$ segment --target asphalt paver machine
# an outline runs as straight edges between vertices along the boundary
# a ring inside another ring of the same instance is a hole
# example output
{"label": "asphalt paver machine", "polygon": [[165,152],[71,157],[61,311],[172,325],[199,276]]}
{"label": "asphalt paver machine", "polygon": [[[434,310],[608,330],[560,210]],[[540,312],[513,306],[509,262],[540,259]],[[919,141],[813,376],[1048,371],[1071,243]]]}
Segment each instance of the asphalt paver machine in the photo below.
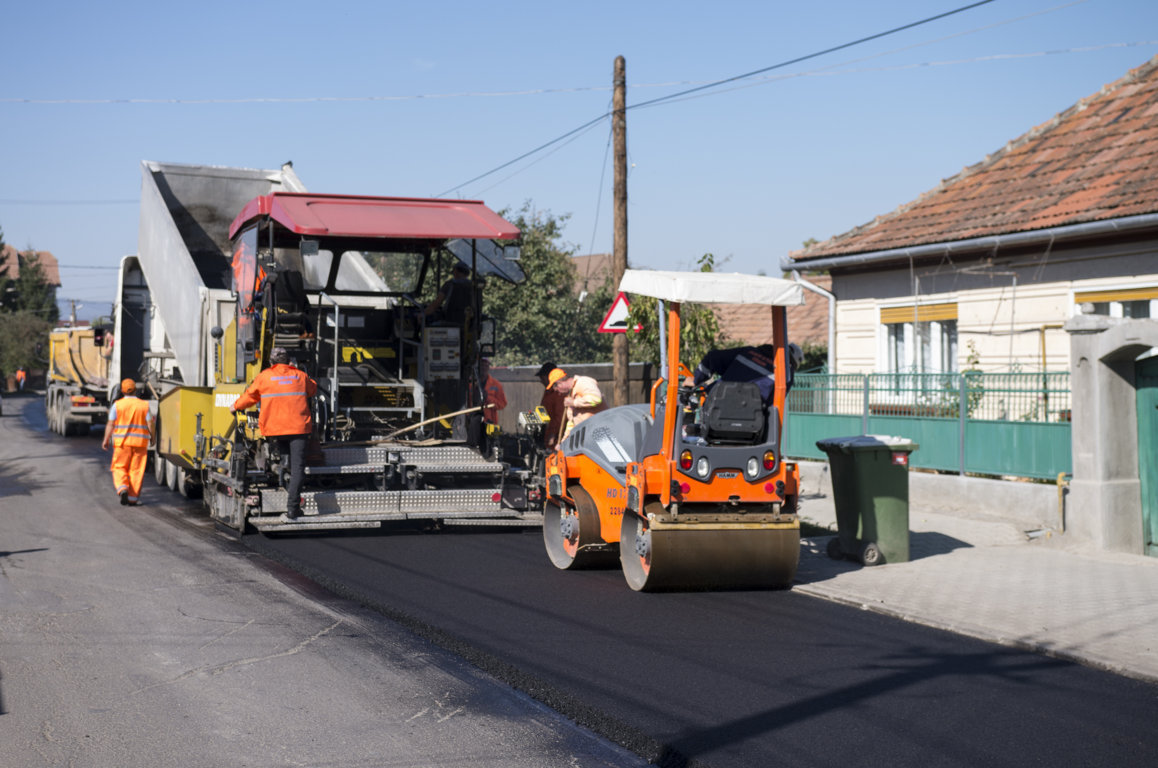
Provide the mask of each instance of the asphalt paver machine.
{"label": "asphalt paver machine", "polygon": [[[798,467],[780,455],[780,442],[790,377],[786,307],[804,303],[800,284],[776,278],[736,274],[627,270],[618,290],[658,299],[666,332],[662,377],[653,384],[649,403],[616,407],[593,416],[576,426],[546,463],[547,496],[543,528],[545,548],[553,564],[562,570],[613,566],[618,561],[631,588],[640,591],[790,587],[799,562]],[[776,350],[773,397],[765,404],[754,383],[717,381],[709,388],[690,386],[691,370],[680,359],[680,307],[684,303],[757,304],[769,307]]]}

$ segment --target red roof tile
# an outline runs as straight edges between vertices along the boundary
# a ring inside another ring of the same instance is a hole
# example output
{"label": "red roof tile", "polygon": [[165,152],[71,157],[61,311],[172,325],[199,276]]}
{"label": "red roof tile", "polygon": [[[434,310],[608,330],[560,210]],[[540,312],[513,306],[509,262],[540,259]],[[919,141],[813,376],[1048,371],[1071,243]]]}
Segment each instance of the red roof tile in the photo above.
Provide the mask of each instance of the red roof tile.
{"label": "red roof tile", "polygon": [[944,242],[1158,212],[1158,108],[1158,55],[1147,63],[1037,127],[913,201],[848,232],[791,254],[796,261]]}
{"label": "red roof tile", "polygon": [[[732,343],[756,345],[772,342],[771,316],[768,307],[749,305],[710,305],[715,313],[723,332]],[[802,345],[806,343],[827,343],[828,325],[828,305],[825,298],[809,291],[805,291],[805,305],[787,307],[788,332],[789,340]],[[817,275],[804,278],[824,290],[831,290],[831,277],[827,275]]]}

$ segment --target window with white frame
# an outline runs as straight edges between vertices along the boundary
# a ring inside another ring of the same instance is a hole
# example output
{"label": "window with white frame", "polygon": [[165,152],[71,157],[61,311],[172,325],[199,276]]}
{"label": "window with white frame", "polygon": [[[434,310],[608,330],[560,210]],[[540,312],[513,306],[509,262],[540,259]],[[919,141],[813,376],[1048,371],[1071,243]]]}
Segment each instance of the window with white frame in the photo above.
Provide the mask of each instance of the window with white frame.
{"label": "window with white frame", "polygon": [[1122,318],[1158,318],[1158,286],[1113,290],[1104,290],[1075,292],[1075,303],[1080,311],[1090,314]]}
{"label": "window with white frame", "polygon": [[904,373],[952,373],[957,371],[957,306],[953,303],[924,305],[918,307],[908,306],[881,308],[881,321],[884,327],[885,351],[883,362],[887,372]]}

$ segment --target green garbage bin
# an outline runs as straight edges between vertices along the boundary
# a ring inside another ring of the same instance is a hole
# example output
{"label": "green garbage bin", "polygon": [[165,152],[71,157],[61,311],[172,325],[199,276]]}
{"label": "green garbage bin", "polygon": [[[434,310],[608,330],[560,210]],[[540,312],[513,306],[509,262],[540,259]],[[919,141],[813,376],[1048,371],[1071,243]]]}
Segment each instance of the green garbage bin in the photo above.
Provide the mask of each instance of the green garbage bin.
{"label": "green garbage bin", "polygon": [[837,559],[846,557],[858,560],[867,566],[909,561],[908,455],[920,446],[902,437],[874,435],[860,435],[819,440],[816,445],[827,454],[830,465],[838,533],[828,544],[828,554]]}

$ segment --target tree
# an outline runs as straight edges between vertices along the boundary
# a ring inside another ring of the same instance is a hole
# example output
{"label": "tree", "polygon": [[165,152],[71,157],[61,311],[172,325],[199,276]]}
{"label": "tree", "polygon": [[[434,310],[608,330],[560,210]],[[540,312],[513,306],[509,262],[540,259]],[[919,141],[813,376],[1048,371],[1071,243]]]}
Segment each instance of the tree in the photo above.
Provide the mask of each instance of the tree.
{"label": "tree", "polygon": [[[24,255],[18,256],[19,272],[16,279],[0,275],[0,314],[3,331],[0,335],[0,373],[10,374],[20,367],[30,369],[43,366],[44,360],[38,354],[37,345],[46,346],[49,333],[58,318],[52,287],[47,282],[34,250],[30,250],[31,258]],[[0,251],[4,246],[3,233],[0,229]]]}
{"label": "tree", "polygon": [[502,365],[536,365],[546,360],[573,364],[610,361],[611,334],[598,334],[597,329],[614,296],[609,281],[599,287],[589,288],[586,297],[576,292],[577,274],[571,259],[577,247],[561,243],[563,227],[568,217],[535,210],[527,202],[513,217],[508,210],[501,213],[522,231],[520,265],[527,278],[521,285],[513,285],[494,279],[488,281],[483,297],[483,314],[497,320],[498,346],[494,363]]}
{"label": "tree", "polygon": [[[702,305],[687,303],[681,305],[680,358],[692,369],[708,351],[726,346],[730,341],[720,328],[718,320],[711,309]],[[641,331],[629,334],[632,360],[654,363],[658,368],[661,358],[660,345],[664,342],[660,337],[656,300],[650,297],[634,296],[629,297],[630,304],[628,322],[629,328],[639,326]],[[713,272],[715,264],[715,256],[708,252],[699,259],[700,272]]]}
{"label": "tree", "polygon": [[16,280],[12,282],[11,289],[5,296],[4,309],[15,312],[28,312],[42,317],[50,323],[55,323],[59,318],[59,309],[56,304],[53,286],[48,283],[36,251],[31,249],[19,255],[19,274]]}

